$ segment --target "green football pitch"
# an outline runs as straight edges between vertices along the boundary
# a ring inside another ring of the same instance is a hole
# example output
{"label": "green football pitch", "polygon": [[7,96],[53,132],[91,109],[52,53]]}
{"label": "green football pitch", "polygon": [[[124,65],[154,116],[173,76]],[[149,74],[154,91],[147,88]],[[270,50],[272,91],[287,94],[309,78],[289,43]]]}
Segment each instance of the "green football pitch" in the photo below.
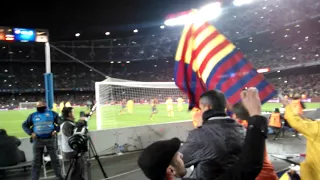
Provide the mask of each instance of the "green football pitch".
{"label": "green football pitch", "polygon": [[[103,107],[101,114],[103,118],[102,125],[103,129],[108,129],[126,127],[147,125],[164,123],[181,121],[191,119],[191,114],[187,110],[187,105],[184,106],[185,110],[180,112],[176,111],[174,113],[174,117],[168,118],[165,105],[157,105],[158,112],[151,121],[150,119],[151,109],[150,105],[135,105],[133,110],[133,114],[124,113],[119,115],[120,110],[120,106],[109,106]],[[19,137],[27,137],[23,130],[21,126],[23,121],[27,118],[30,113],[34,112],[34,110],[9,110],[7,111],[0,111],[0,128],[6,129],[9,135],[13,135]],[[263,105],[263,111],[272,111],[276,108],[280,108],[281,105],[278,103],[267,103]],[[89,121],[89,130],[96,130],[96,116],[95,112]],[[76,118],[78,120],[80,111],[89,111],[84,107],[75,107],[74,110]],[[306,103],[307,109],[313,109],[320,108],[320,103]],[[174,108],[177,109],[176,105]]]}

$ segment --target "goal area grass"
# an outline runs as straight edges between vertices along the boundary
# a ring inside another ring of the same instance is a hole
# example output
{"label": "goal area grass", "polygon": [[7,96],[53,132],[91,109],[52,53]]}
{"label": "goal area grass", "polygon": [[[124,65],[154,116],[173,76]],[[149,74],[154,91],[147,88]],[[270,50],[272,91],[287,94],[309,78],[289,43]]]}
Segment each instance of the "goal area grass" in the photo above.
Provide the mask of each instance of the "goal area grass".
{"label": "goal area grass", "polygon": [[[117,105],[113,106],[106,106],[101,109],[101,116],[106,118],[106,114],[110,119],[102,119],[102,129],[108,129],[128,127],[148,125],[189,120],[191,120],[191,113],[187,111],[188,106],[186,103],[184,106],[184,110],[180,112],[177,109],[177,105],[174,105],[174,117],[168,117],[165,104],[161,104],[157,106],[158,113],[150,121],[151,110],[151,106],[147,104],[135,104],[132,114],[127,113],[119,114],[121,107]],[[0,111],[0,128],[6,130],[9,135],[20,137],[28,137],[22,129],[22,125],[23,121],[27,119],[28,115],[36,110],[28,109],[30,110],[16,110]],[[263,112],[271,112],[276,108],[280,108],[282,104],[276,103],[267,103],[263,105]],[[96,115],[95,112],[89,121],[89,130],[96,130]],[[77,120],[79,116],[80,111],[88,111],[87,107],[75,107],[74,112]],[[313,109],[320,108],[320,103],[305,103],[307,109]]]}

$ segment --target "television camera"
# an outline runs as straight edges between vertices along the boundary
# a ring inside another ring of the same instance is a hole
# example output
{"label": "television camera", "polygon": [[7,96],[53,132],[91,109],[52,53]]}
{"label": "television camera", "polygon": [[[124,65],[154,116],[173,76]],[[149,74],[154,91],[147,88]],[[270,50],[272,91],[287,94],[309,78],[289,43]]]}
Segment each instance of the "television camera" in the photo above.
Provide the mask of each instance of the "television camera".
{"label": "television camera", "polygon": [[84,154],[88,153],[87,159],[88,169],[88,179],[91,179],[90,166],[91,166],[90,161],[91,157],[91,153],[93,154],[92,155],[98,163],[99,166],[104,177],[104,178],[108,178],[108,177],[103,167],[98,154],[90,137],[90,135],[88,129],[88,122],[95,111],[96,109],[96,105],[94,105],[89,113],[85,114],[82,110],[80,113],[80,119],[76,124],[73,133],[73,135],[69,138],[68,143],[70,147],[71,148],[76,152],[78,153],[78,157],[77,155],[76,158],[72,163],[69,168],[66,176],[65,179],[67,179],[69,175],[72,165],[73,167],[76,163],[78,158],[82,156]]}

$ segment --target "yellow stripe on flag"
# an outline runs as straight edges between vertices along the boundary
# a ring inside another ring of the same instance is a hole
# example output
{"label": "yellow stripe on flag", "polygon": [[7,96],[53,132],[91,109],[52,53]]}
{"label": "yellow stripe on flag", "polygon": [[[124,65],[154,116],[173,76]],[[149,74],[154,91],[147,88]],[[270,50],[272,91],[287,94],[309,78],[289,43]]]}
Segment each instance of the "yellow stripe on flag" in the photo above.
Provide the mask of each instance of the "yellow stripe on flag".
{"label": "yellow stripe on flag", "polygon": [[[197,57],[196,57],[193,69],[195,72],[198,71],[205,58],[206,58],[211,51],[225,40],[226,40],[224,36],[220,34],[219,35],[208,43],[200,52]],[[211,62],[211,59],[210,60]]]}
{"label": "yellow stripe on flag", "polygon": [[185,54],[184,61],[186,64],[190,64],[191,58],[192,58],[193,46],[192,46],[194,41],[192,36],[191,38],[189,38],[187,46],[187,49]]}
{"label": "yellow stripe on flag", "polygon": [[204,30],[196,37],[195,38],[194,49],[197,49],[203,41],[205,39],[217,30],[212,26],[209,26]]}
{"label": "yellow stripe on flag", "polygon": [[202,78],[204,82],[206,82],[211,72],[218,62],[219,62],[229,54],[236,48],[233,44],[230,43],[230,44],[225,47],[225,48],[220,51],[209,60],[202,74]]}
{"label": "yellow stripe on flag", "polygon": [[186,25],[182,33],[178,46],[175,59],[176,61],[180,61],[184,55],[182,55],[186,39],[186,36],[188,32],[190,29],[191,27],[192,29],[192,24],[187,24],[189,25]]}

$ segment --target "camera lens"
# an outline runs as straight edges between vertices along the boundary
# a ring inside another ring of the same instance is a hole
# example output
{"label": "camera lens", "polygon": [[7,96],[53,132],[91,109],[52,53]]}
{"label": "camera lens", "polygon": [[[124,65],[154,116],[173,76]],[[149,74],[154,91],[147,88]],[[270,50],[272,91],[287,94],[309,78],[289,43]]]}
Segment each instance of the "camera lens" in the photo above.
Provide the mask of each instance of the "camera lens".
{"label": "camera lens", "polygon": [[87,151],[87,137],[84,135],[76,134],[72,136],[71,136],[68,141],[69,146],[74,150],[77,152],[83,152]]}

